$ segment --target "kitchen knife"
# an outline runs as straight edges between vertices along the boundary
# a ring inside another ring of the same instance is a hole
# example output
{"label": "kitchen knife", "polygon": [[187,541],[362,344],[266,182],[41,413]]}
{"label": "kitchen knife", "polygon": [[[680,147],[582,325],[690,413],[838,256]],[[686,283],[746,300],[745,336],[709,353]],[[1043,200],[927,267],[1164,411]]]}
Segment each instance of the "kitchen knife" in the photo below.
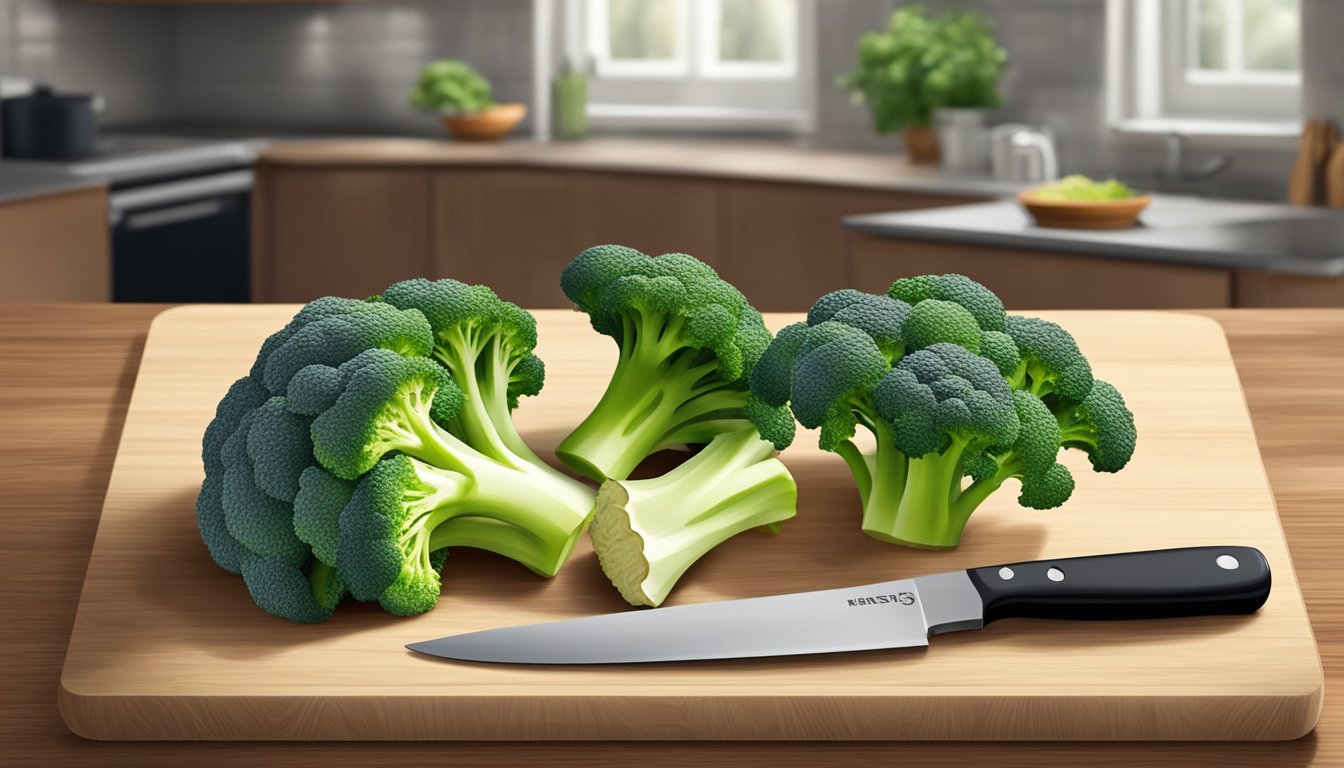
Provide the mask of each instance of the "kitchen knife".
{"label": "kitchen knife", "polygon": [[409,644],[409,650],[446,659],[521,664],[607,664],[778,656],[926,646],[931,635],[978,628],[1002,618],[1033,618],[1107,620],[1254,613],[1268,598],[1272,576],[1263,554],[1251,547],[1215,546],[1124,553],[998,565],[849,588],[635,611],[469,633]]}

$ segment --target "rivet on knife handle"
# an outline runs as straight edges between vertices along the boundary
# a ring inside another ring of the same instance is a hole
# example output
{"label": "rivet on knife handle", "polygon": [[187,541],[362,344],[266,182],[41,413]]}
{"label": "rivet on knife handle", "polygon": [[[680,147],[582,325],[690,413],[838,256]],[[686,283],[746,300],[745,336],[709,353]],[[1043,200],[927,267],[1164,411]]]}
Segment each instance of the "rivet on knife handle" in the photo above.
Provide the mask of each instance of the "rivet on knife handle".
{"label": "rivet on knife handle", "polygon": [[1272,583],[1269,566],[1260,550],[1239,546],[1172,549],[1070,558],[990,566],[966,571],[984,604],[984,622],[1017,617],[1030,618],[1110,620],[1253,613],[1265,603]]}

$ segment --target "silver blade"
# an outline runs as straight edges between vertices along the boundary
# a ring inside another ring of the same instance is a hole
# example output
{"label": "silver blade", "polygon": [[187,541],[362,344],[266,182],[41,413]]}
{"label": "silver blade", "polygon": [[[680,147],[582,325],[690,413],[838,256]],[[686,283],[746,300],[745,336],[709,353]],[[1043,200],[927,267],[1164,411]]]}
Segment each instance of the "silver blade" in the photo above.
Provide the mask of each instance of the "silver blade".
{"label": "silver blade", "polygon": [[762,657],[924,646],[933,633],[982,627],[982,600],[963,571],[858,587],[627,612],[539,624],[488,630],[410,644],[409,650],[449,659],[485,662],[540,664],[601,664]]}

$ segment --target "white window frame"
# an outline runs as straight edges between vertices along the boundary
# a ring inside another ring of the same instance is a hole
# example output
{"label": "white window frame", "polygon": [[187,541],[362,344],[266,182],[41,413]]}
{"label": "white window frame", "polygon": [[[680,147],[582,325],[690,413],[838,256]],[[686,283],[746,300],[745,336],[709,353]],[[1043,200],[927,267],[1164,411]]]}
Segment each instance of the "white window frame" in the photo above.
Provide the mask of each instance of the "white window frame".
{"label": "white window frame", "polygon": [[605,0],[564,0],[562,46],[567,60],[591,62],[589,124],[599,128],[805,133],[812,130],[815,83],[814,46],[807,45],[815,28],[815,0],[796,0],[797,12],[786,37],[786,62],[723,61],[718,59],[720,0],[680,0],[678,12],[680,60],[638,61],[614,59],[610,56]]}
{"label": "white window frame", "polygon": [[[1191,6],[1198,0],[1107,0],[1107,119],[1116,130],[1136,133],[1179,132],[1195,135],[1281,138],[1300,134],[1301,73],[1251,72],[1222,72],[1197,69],[1198,31],[1189,22]],[[1234,29],[1231,36],[1241,39]]]}

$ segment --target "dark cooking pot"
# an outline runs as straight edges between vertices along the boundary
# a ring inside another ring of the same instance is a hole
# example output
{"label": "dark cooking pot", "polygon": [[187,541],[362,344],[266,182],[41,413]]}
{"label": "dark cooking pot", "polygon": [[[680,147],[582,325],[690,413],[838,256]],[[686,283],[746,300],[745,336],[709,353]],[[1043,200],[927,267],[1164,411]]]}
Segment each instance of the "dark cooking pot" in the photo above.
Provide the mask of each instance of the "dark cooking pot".
{"label": "dark cooking pot", "polygon": [[3,157],[22,159],[61,160],[85,157],[93,153],[96,141],[95,113],[101,105],[98,97],[81,94],[57,94],[50,87],[40,86],[27,96],[6,98],[0,102],[0,140]]}

